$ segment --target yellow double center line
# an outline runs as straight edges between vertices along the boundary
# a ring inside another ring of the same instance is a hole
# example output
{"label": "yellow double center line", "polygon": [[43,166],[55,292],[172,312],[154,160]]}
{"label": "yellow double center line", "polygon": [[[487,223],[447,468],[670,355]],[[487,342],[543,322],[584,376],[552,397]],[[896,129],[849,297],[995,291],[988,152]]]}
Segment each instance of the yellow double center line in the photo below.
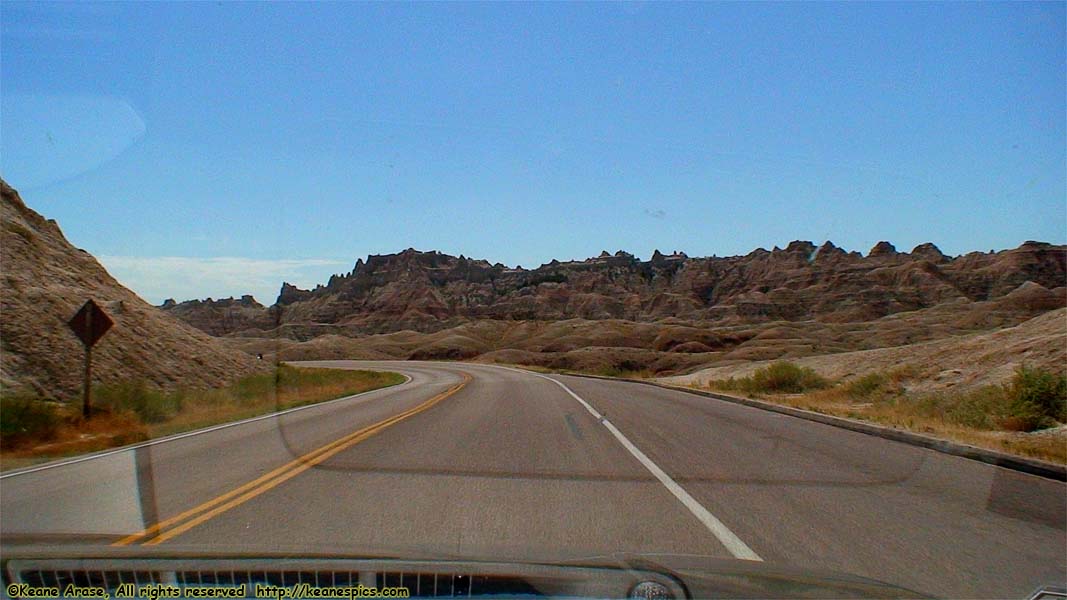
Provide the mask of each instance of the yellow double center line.
{"label": "yellow double center line", "polygon": [[175,516],[154,524],[143,530],[114,542],[111,546],[123,546],[142,542],[145,546],[160,544],[271,489],[383,430],[394,424],[426,410],[462,389],[472,378],[464,372],[463,381],[413,408],[394,416],[359,430],[303,455],[284,465],[217,497]]}

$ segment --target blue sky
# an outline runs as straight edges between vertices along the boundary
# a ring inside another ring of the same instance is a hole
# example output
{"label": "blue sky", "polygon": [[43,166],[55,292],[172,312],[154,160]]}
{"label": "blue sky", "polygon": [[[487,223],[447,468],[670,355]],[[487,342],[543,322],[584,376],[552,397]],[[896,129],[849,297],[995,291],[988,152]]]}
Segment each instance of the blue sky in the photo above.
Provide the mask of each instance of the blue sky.
{"label": "blue sky", "polygon": [[150,301],[251,293],[270,304],[284,279],[307,287],[351,268],[357,257],[415,247],[527,266],[624,249],[646,258],[655,248],[699,255],[741,254],[801,239],[864,251],[883,239],[904,250],[931,240],[949,254],[1013,247],[1027,239],[1067,242],[1067,176],[1065,3],[773,3],[327,4],[244,3],[26,4],[4,1],[0,7],[0,170],[32,208],[59,222],[71,242],[96,254],[117,277]]}

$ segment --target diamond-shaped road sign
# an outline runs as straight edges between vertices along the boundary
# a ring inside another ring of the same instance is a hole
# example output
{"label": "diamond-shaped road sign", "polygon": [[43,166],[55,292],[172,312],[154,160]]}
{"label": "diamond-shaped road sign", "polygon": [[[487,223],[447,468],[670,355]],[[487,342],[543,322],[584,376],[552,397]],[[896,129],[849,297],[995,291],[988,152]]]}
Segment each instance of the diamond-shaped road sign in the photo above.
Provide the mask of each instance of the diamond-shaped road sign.
{"label": "diamond-shaped road sign", "polygon": [[113,326],[113,320],[90,298],[71,319],[67,324],[81,340],[86,347],[91,347]]}

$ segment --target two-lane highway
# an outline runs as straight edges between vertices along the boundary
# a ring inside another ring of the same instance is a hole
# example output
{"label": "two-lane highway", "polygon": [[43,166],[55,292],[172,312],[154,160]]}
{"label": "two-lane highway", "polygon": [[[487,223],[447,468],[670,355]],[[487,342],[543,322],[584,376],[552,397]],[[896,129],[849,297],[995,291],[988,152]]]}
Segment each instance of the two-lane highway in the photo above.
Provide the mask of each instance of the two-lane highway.
{"label": "two-lane highway", "polygon": [[331,361],[307,365],[393,370],[411,377],[409,383],[287,413],[101,455],[90,459],[5,474],[0,481],[0,533],[6,547],[51,540],[78,540],[86,543],[309,552],[353,551],[369,555],[556,560],[620,552],[711,555],[855,574],[938,595],[957,597],[1022,597],[1039,585],[1067,580],[1067,487],[1063,484],[816,423],[689,394],[628,383],[532,373],[501,367],[462,363]]}

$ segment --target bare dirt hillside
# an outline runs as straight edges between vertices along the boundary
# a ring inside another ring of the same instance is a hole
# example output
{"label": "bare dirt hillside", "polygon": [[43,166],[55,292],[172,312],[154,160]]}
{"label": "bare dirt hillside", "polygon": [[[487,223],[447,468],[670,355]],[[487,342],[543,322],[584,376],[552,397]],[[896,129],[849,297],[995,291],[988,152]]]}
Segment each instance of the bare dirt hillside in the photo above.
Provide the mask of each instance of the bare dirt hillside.
{"label": "bare dirt hillside", "polygon": [[[976,302],[961,300],[922,310],[900,313],[867,322],[831,323],[816,321],[776,321],[729,326],[687,323],[674,320],[645,323],[621,320],[508,321],[482,320],[431,333],[408,331],[360,336],[328,334],[314,336],[315,327],[301,326],[298,332],[286,332],[293,325],[280,328],[278,337],[240,336],[217,338],[234,348],[284,360],[341,359],[465,359],[597,372],[644,371],[662,376],[684,374],[703,367],[743,365],[752,361],[788,360],[881,348],[908,347],[925,342],[1014,327],[1041,315],[1062,313],[1045,309],[1049,301],[1062,307],[1064,299],[1024,284],[1023,289],[998,299]],[[1060,331],[1061,346],[1067,346],[1067,331]]]}
{"label": "bare dirt hillside", "polygon": [[[1002,383],[1010,379],[1018,365],[1038,367],[1062,373],[1067,371],[1067,308],[1045,313],[1016,326],[985,333],[951,337],[922,343],[868,350],[796,358],[791,362],[811,368],[824,376],[836,379],[846,379],[876,372],[887,373],[902,369],[912,374],[910,391],[927,392],[950,388],[966,389],[984,385]],[[754,361],[703,369],[687,375],[660,378],[666,383],[706,385],[710,381],[751,375],[755,370],[768,365],[772,361]]]}
{"label": "bare dirt hillside", "polygon": [[115,326],[94,348],[94,379],[97,383],[142,378],[159,387],[213,387],[264,367],[253,356],[228,348],[212,337],[167,315],[118,283],[90,254],[69,244],[56,224],[27,207],[14,189],[0,179],[2,228],[0,232],[0,382],[5,390],[28,389],[45,398],[68,400],[76,397],[81,387],[83,349],[66,323],[86,300],[92,297],[115,320]]}

